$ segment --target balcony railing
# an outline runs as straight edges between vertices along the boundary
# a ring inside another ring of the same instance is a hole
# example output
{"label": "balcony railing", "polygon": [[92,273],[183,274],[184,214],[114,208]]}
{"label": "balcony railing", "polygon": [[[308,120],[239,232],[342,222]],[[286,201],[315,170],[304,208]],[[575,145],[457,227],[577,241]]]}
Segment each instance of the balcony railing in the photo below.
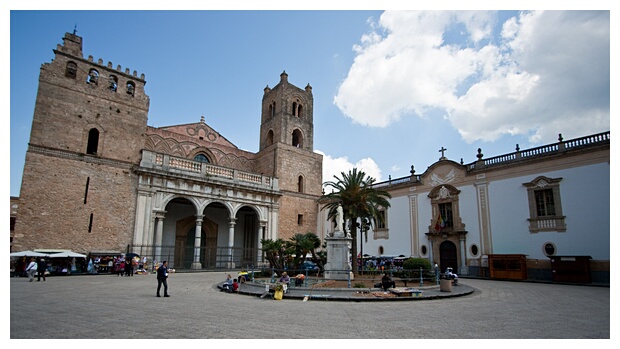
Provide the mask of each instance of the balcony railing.
{"label": "balcony railing", "polygon": [[467,165],[467,171],[482,168],[487,168],[493,166],[507,164],[511,162],[538,157],[561,153],[561,152],[594,145],[610,141],[610,131],[566,141],[563,141],[561,136],[558,143],[550,144],[524,150],[518,150],[515,152],[477,161]]}
{"label": "balcony railing", "polygon": [[252,184],[271,189],[278,190],[276,178],[261,175],[206,163],[172,156],[166,154],[151,152],[153,151],[143,150],[140,166],[143,168],[149,168],[156,169],[168,172],[181,174],[189,176],[208,177],[214,177],[219,179],[235,181],[241,183]]}
{"label": "balcony railing", "polygon": [[[472,163],[464,165],[467,171],[472,171],[478,169],[482,169],[502,165],[506,165],[527,159],[531,159],[555,154],[559,154],[563,152],[610,142],[610,131],[566,141],[563,141],[561,136],[558,143],[551,144],[524,150],[518,150],[515,152],[501,155],[486,159],[482,159]],[[413,175],[380,182],[373,185],[374,188],[387,187],[407,183],[413,184],[421,181],[420,175]]]}

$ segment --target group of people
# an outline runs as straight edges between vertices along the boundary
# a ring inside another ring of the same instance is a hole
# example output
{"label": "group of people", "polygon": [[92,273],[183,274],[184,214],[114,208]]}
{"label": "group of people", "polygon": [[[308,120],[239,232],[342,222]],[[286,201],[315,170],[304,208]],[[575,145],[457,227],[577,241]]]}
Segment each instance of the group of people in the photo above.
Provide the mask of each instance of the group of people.
{"label": "group of people", "polygon": [[114,261],[114,272],[119,276],[133,276],[134,274],[134,264],[138,264],[131,259],[132,258],[127,258],[127,259],[122,256],[121,257],[115,258]]}
{"label": "group of people", "polygon": [[29,282],[33,282],[35,275],[37,275],[37,281],[40,281],[42,277],[45,282],[46,278],[47,264],[45,259],[41,258],[37,261],[35,261],[35,258],[31,258],[29,263],[25,270],[29,278]]}
{"label": "group of people", "polygon": [[239,288],[239,284],[237,279],[232,279],[231,275],[229,274],[228,273],[226,280],[223,285],[222,287],[222,291],[230,293],[237,292]]}

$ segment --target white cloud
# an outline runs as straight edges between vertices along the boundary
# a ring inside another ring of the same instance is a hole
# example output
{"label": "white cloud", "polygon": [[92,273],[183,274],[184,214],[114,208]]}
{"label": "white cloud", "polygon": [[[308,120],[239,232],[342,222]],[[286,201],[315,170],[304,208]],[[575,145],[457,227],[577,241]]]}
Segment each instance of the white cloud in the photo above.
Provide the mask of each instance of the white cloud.
{"label": "white cloud", "polygon": [[381,171],[379,167],[372,158],[365,158],[360,160],[355,163],[350,162],[347,157],[339,157],[335,158],[322,152],[319,150],[315,150],[316,153],[323,155],[323,182],[334,181],[334,176],[342,178],[341,172],[347,173],[354,168],[365,172],[367,176],[373,177],[377,182],[381,181]]}
{"label": "white cloud", "polygon": [[[610,11],[568,11],[524,12],[500,24],[501,35],[492,38],[492,28],[496,19],[492,13],[476,11],[447,12],[443,11],[412,12],[406,11],[386,11],[372,27],[374,31],[362,37],[360,44],[354,47],[357,55],[334,100],[334,104],[348,117],[358,124],[375,127],[386,127],[404,117],[425,116],[429,110],[443,110],[451,124],[468,143],[478,140],[494,141],[505,134],[529,135],[531,142],[555,142],[560,131],[568,138],[609,130],[610,56]],[[461,35],[453,37],[456,27]]]}

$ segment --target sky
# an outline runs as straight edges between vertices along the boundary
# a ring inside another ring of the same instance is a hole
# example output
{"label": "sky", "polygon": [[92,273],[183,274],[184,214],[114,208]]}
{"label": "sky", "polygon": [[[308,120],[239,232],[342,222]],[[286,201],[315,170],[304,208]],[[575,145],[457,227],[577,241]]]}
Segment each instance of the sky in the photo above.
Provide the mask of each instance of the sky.
{"label": "sky", "polygon": [[[242,150],[258,152],[261,103],[264,88],[276,86],[284,70],[290,83],[299,87],[312,86],[314,98],[314,150],[324,155],[323,182],[355,167],[379,181],[409,176],[412,164],[419,175],[440,158],[442,146],[448,159],[466,163],[475,162],[478,147],[486,158],[513,152],[518,143],[520,150],[556,142],[560,132],[565,140],[610,131],[611,45],[610,11],[589,11],[587,7],[572,10],[530,11],[532,6],[512,11],[486,11],[457,7],[435,11],[377,10],[371,7],[353,9],[319,8],[280,10],[231,9],[201,10],[71,10],[70,4],[58,10],[43,6],[2,8],[3,38],[10,47],[10,101],[2,100],[1,106],[10,105],[10,195],[18,197],[37,91],[40,66],[54,59],[53,51],[68,31],[83,37],[83,54],[145,75],[147,95],[151,98],[147,125],[157,127],[198,122],[203,115],[206,123]],[[591,8],[610,9],[608,2],[592,1]]]}

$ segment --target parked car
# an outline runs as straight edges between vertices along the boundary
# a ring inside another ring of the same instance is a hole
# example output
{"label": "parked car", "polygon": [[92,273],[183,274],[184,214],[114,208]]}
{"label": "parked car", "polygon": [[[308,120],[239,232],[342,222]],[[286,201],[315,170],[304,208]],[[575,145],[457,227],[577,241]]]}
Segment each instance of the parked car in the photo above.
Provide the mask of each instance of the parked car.
{"label": "parked car", "polygon": [[304,261],[301,267],[304,271],[308,270],[308,273],[315,273],[319,271],[320,270],[319,266],[315,263],[311,261]]}

